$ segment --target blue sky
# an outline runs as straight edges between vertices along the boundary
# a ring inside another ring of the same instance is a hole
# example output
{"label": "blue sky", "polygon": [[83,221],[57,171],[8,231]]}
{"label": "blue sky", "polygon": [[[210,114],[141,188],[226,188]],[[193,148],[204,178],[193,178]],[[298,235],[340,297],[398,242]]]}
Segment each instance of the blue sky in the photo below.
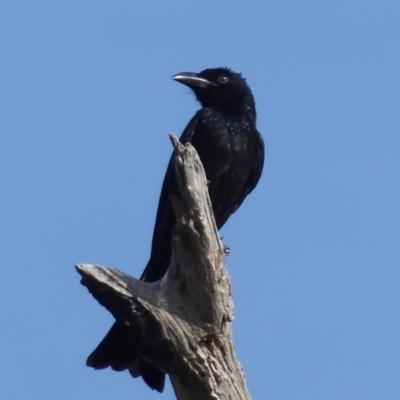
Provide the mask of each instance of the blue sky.
{"label": "blue sky", "polygon": [[18,0],[0,5],[0,136],[0,246],[2,265],[0,272],[0,346],[1,394],[9,400],[118,399],[175,399],[169,384],[163,396],[150,391],[141,380],[132,380],[128,374],[87,369],[85,359],[112,324],[112,317],[87,293],[73,267],[76,262],[95,263],[118,268],[138,278],[147,261],[159,191],[172,148],[167,135],[171,131],[179,135],[198,106],[189,90],[169,79],[176,73],[226,65],[244,74],[256,97],[259,129],[266,142],[266,166],[258,187],[221,231],[232,251],[226,262],[233,281],[235,309],[234,336],[238,358],[244,368],[253,399],[295,400],[400,399],[400,134],[400,3],[393,1],[286,1],[274,2],[204,1],[146,2],[118,1],[27,2]]}

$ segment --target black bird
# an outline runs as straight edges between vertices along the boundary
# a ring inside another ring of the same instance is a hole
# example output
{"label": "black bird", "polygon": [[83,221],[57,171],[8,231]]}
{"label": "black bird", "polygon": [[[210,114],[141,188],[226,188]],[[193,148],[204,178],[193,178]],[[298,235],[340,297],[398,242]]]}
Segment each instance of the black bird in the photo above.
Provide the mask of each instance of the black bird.
{"label": "black bird", "polygon": [[[173,76],[174,80],[191,88],[202,107],[189,122],[180,138],[181,143],[190,142],[196,148],[205,170],[213,210],[218,230],[224,225],[232,213],[236,211],[250,192],[255,188],[261,175],[264,161],[264,145],[262,137],[256,128],[256,117],[255,102],[251,91],[242,75],[227,68],[204,69],[201,73],[180,73]],[[118,372],[129,368],[133,376],[141,375],[147,384],[161,393],[164,387],[165,375],[143,359],[138,357],[123,326],[116,322],[102,341],[87,360],[87,365],[99,369],[110,367]],[[171,156],[164,180],[161,192],[154,229],[150,259],[141,277],[142,281],[153,282],[162,278],[167,271],[170,263],[172,250],[171,246],[173,229],[175,225],[175,217],[171,201],[171,194],[178,194]]]}

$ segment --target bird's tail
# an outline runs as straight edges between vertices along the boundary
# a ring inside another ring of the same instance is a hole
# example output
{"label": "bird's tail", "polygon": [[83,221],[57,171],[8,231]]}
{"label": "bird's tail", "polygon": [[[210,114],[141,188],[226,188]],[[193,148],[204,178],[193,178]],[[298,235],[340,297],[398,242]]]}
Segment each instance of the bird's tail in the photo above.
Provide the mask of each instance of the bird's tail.
{"label": "bird's tail", "polygon": [[132,363],[137,357],[135,350],[129,345],[128,336],[123,326],[116,323],[115,322],[109,331],[94,351],[89,356],[87,360],[87,366],[97,369],[103,369],[109,367],[116,371],[122,371],[128,369]]}
{"label": "bird's tail", "polygon": [[163,392],[165,381],[165,374],[143,359],[138,357],[137,353],[128,340],[129,336],[126,328],[115,322],[109,331],[97,347],[89,356],[87,360],[87,366],[97,369],[103,369],[109,367],[116,371],[122,371],[128,369],[133,377],[137,377],[141,375],[143,379],[150,388],[159,392]]}

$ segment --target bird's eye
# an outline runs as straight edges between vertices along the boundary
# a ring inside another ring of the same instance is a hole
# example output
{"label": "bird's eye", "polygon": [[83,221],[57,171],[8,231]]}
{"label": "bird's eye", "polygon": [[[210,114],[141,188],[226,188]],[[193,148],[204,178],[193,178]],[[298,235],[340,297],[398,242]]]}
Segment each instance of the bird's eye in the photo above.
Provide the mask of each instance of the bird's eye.
{"label": "bird's eye", "polygon": [[219,83],[224,84],[228,83],[229,81],[229,77],[225,76],[226,75],[222,75],[217,78],[217,79]]}

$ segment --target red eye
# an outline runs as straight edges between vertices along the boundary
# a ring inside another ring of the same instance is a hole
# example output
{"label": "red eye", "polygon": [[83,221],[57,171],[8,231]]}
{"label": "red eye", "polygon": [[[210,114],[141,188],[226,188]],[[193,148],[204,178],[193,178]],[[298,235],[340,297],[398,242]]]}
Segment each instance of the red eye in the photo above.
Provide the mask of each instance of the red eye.
{"label": "red eye", "polygon": [[222,75],[217,78],[217,79],[219,83],[224,84],[228,83],[229,81],[229,77],[225,76],[226,75]]}

